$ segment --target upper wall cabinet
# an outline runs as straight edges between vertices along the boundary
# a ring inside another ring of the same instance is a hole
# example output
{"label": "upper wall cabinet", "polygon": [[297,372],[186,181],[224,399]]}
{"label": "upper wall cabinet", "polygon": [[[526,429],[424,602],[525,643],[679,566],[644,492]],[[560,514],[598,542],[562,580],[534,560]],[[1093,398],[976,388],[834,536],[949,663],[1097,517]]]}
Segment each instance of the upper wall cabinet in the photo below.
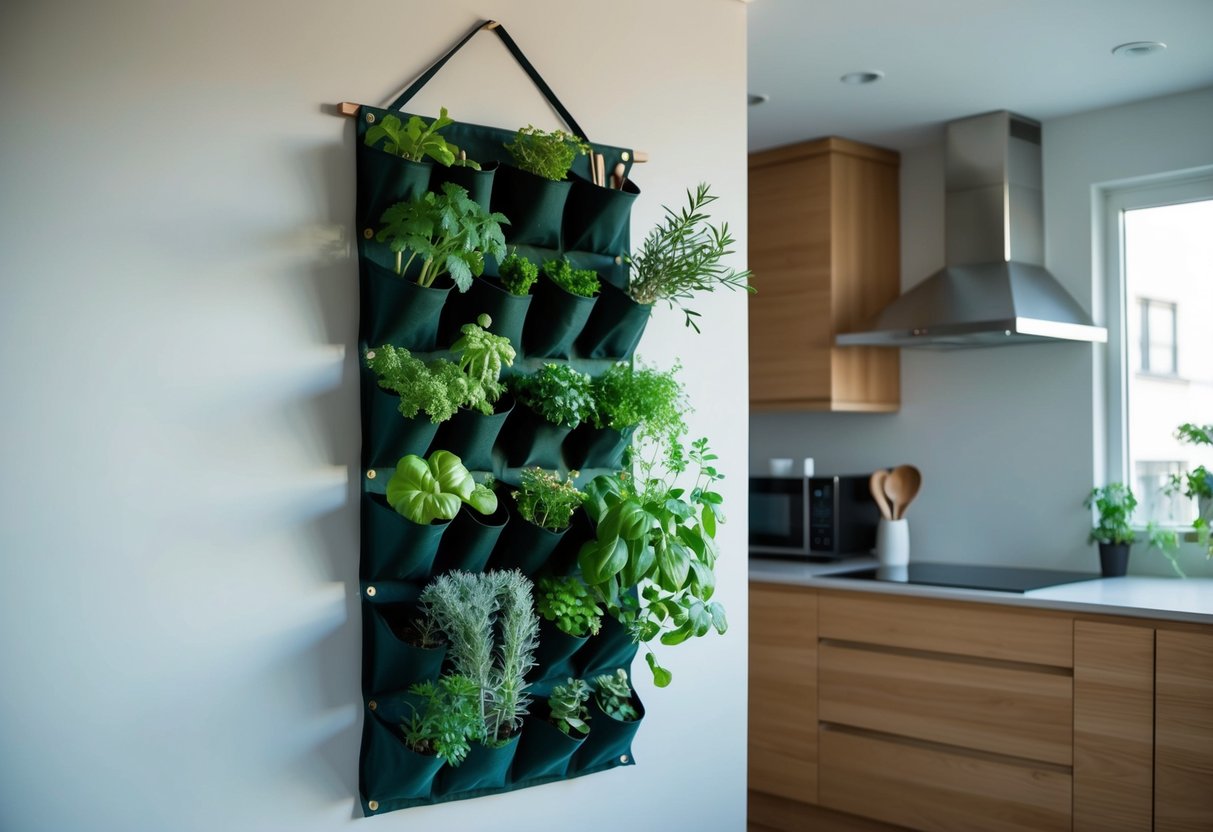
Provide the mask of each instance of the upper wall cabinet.
{"label": "upper wall cabinet", "polygon": [[899,295],[899,154],[839,138],[827,138],[753,154],[749,158],[749,253],[758,293],[749,299],[750,402],[755,410],[897,411],[900,403],[899,351],[895,348],[834,347],[834,335],[858,327]]}

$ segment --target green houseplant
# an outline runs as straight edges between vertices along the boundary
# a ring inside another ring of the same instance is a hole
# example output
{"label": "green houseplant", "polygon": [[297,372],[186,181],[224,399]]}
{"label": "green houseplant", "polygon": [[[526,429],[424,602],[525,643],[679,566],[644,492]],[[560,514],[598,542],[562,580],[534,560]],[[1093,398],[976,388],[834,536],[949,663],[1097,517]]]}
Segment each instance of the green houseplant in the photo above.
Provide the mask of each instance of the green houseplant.
{"label": "green houseplant", "polygon": [[619,669],[613,674],[602,674],[593,679],[596,690],[596,701],[605,714],[620,721],[633,721],[639,719],[640,712],[633,702],[630,684],[624,669]]}
{"label": "green houseplant", "polygon": [[[487,211],[468,196],[466,189],[449,182],[443,184],[441,195],[428,192],[408,202],[397,203],[383,213],[383,226],[376,235],[376,241],[387,243],[395,255],[395,273],[403,276],[415,259],[420,258],[422,266],[416,281],[420,287],[431,287],[437,277],[448,273],[461,292],[468,291],[474,277],[483,273],[485,256],[505,257],[505,240],[500,226],[510,222],[504,215]],[[407,262],[402,259],[406,250],[411,252]]]}
{"label": "green houseplant", "polygon": [[583,468],[602,468],[619,469],[623,463],[623,454],[631,442],[644,442],[653,437],[675,438],[686,431],[684,416],[691,410],[683,387],[676,377],[680,365],[664,371],[626,362],[617,362],[596,378],[591,387],[595,408],[586,425],[572,435],[568,444],[571,463]]}
{"label": "green houseplant", "polygon": [[557,260],[546,260],[542,267],[542,274],[555,285],[574,295],[587,298],[593,296],[599,292],[601,285],[598,273],[591,269],[574,269],[569,261],[565,257]]}
{"label": "green houseplant", "polygon": [[551,723],[566,735],[578,734],[584,735],[590,732],[589,711],[586,706],[590,693],[589,685],[582,679],[569,678],[566,683],[554,686],[548,700],[550,719]]}
{"label": "green houseplant", "polygon": [[406,745],[416,753],[434,755],[447,764],[457,767],[465,759],[473,742],[484,740],[485,724],[480,710],[481,690],[473,680],[459,674],[451,674],[441,677],[437,682],[427,681],[413,685],[409,690],[411,697],[407,703],[412,715],[401,725]]}
{"label": "green houseplant", "polygon": [[416,162],[429,158],[444,166],[458,164],[476,169],[480,167],[476,162],[459,158],[460,150],[445,140],[439,131],[453,123],[446,108],[442,107],[438,118],[428,124],[418,116],[412,116],[403,124],[397,116],[389,114],[384,116],[375,124],[367,129],[364,140],[367,145],[373,146],[384,140],[383,150],[388,153]]}
{"label": "green houseplant", "polygon": [[1084,506],[1097,512],[1097,523],[1089,532],[1089,541],[1099,544],[1101,571],[1104,577],[1119,577],[1126,573],[1130,548],[1136,537],[1129,522],[1137,505],[1136,498],[1128,487],[1122,483],[1110,483],[1102,487],[1094,488],[1084,501]]}
{"label": "green houseplant", "polygon": [[667,215],[662,223],[650,231],[639,250],[629,258],[630,270],[628,293],[636,303],[647,306],[663,300],[671,307],[678,306],[684,314],[686,326],[700,332],[695,318],[700,315],[685,304],[697,293],[714,291],[718,288],[756,290],[749,284],[750,270],[739,271],[724,266],[721,261],[732,252],[731,247],[735,242],[725,222],[713,227],[704,208],[716,200],[707,183],[700,183],[695,192],[687,191],[688,205],[678,213],[663,205]]}
{"label": "green houseplant", "polygon": [[583,582],[575,576],[559,577],[548,576],[540,579],[537,589],[537,611],[545,619],[554,623],[556,627],[566,634],[579,638],[597,634],[600,630],[603,612]]}
{"label": "green houseplant", "polygon": [[560,130],[547,132],[529,125],[518,130],[511,142],[505,144],[505,148],[511,155],[519,168],[542,178],[557,181],[565,179],[576,157],[590,152],[590,146],[579,138]]}
{"label": "green houseplant", "polygon": [[586,704],[590,695],[589,685],[581,679],[569,678],[565,683],[554,685],[547,699],[547,713],[545,718],[531,718],[523,735],[515,762],[515,781],[542,777],[561,776],[566,773],[570,760],[590,734],[590,713]]}
{"label": "green houseplant", "polygon": [[517,514],[523,522],[510,523],[499,557],[503,567],[520,569],[525,574],[533,574],[548,561],[568,529],[575,512],[584,500],[584,495],[573,482],[579,472],[571,471],[563,478],[556,472],[529,466],[518,471],[519,487],[511,492]]}
{"label": "green houseplant", "polygon": [[539,268],[527,258],[518,254],[516,248],[499,264],[499,279],[506,291],[513,295],[520,296],[528,296],[532,286],[538,278]]}
{"label": "green houseplant", "polygon": [[574,428],[594,412],[591,376],[574,369],[571,365],[548,362],[532,374],[515,376],[511,381],[511,388],[517,400],[553,425]]}
{"label": "green houseplant", "polygon": [[476,483],[471,474],[458,457],[446,450],[436,450],[427,460],[413,454],[400,459],[386,490],[388,503],[405,518],[419,525],[426,525],[438,520],[452,520],[461,506],[464,502],[483,514],[492,514],[497,509],[497,498],[493,491],[483,484]]}

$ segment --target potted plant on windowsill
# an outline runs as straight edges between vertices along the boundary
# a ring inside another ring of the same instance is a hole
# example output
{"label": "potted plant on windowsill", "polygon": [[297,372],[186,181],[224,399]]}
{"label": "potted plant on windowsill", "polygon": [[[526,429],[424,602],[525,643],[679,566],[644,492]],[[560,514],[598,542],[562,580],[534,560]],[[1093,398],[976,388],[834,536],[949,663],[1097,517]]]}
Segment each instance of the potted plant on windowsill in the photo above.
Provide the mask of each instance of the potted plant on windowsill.
{"label": "potted plant on windowsill", "polygon": [[568,678],[566,682],[554,686],[547,700],[547,718],[529,718],[515,761],[516,781],[543,777],[562,776],[566,773],[570,759],[579,749],[591,731],[590,714],[587,704],[590,694],[589,685],[582,679]]}
{"label": "potted plant on windowsill", "polygon": [[[1182,475],[1172,475],[1169,487],[1170,494],[1182,492],[1184,496],[1197,501],[1198,515],[1193,524],[1198,541],[1210,557],[1213,557],[1213,482],[1213,474],[1205,465],[1198,465],[1195,469]],[[1200,446],[1213,446],[1213,424],[1200,425],[1193,423],[1184,423],[1176,430],[1176,436],[1182,443]]]}
{"label": "potted plant on windowsill", "polygon": [[546,261],[541,268],[542,278],[536,286],[532,312],[523,334],[524,349],[529,357],[569,358],[573,344],[585,325],[594,307],[601,284],[598,274],[592,269],[577,269],[565,258]]}
{"label": "potted plant on windowsill", "polygon": [[364,298],[363,315],[370,322],[368,342],[389,343],[414,350],[431,351],[436,343],[441,312],[452,285],[466,293],[474,277],[483,274],[486,256],[504,257],[505,247],[501,225],[510,222],[501,214],[489,213],[469,197],[465,189],[447,182],[439,195],[428,192],[407,202],[398,203],[385,210],[375,241],[387,244],[394,257],[394,268],[389,268],[371,258],[363,258],[368,272],[368,297]]}
{"label": "potted plant on windowsill", "polygon": [[505,443],[506,463],[509,467],[539,466],[552,469],[560,467],[563,460],[561,446],[568,434],[594,411],[590,376],[578,371],[568,364],[547,363],[532,374],[514,376],[509,382],[511,390],[520,407],[516,407],[506,427],[509,441]]}
{"label": "potted plant on windowsill", "polygon": [[1106,486],[1094,488],[1084,501],[1084,506],[1097,512],[1098,516],[1097,523],[1089,533],[1089,541],[1099,544],[1102,577],[1120,577],[1126,574],[1131,545],[1136,537],[1130,525],[1131,516],[1137,505],[1137,501],[1131,490],[1123,483],[1110,483]]}

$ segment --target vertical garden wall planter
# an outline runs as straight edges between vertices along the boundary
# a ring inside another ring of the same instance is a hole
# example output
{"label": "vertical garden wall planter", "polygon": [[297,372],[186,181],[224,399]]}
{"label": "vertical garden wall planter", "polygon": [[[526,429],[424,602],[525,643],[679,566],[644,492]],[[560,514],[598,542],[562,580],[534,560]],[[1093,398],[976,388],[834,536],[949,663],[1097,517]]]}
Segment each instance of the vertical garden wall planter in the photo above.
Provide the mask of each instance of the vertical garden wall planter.
{"label": "vertical garden wall planter", "polygon": [[[361,580],[364,714],[359,788],[364,815],[373,815],[425,804],[472,798],[632,764],[629,743],[636,727],[603,730],[602,748],[587,755],[582,739],[565,735],[545,719],[526,718],[520,732],[499,748],[476,744],[459,766],[413,751],[406,745],[400,724],[411,717],[409,687],[443,673],[445,648],[422,648],[414,625],[421,591],[438,573],[517,567],[529,575],[572,570],[579,547],[593,536],[590,524],[581,511],[568,529],[554,533],[527,522],[508,507],[508,487],[500,487],[498,511],[486,517],[463,505],[453,520],[424,525],[411,522],[387,504],[385,488],[401,455],[450,451],[482,482],[488,475],[508,483],[525,464],[567,471],[564,442],[571,429],[550,424],[504,394],[491,416],[464,409],[437,426],[423,412],[408,420],[398,412],[399,397],[378,387],[374,373],[361,372],[362,400]],[[357,212],[360,308],[359,355],[384,344],[407,349],[423,362],[452,357],[442,350],[459,338],[460,328],[485,313],[492,318],[489,331],[508,338],[518,353],[512,373],[532,372],[543,358],[556,357],[590,373],[605,369],[582,356],[621,357],[635,347],[631,336],[616,336],[616,319],[629,313],[612,312],[583,336],[597,300],[572,297],[554,285],[522,298],[508,294],[497,280],[497,263],[491,256],[465,295],[443,276],[431,288],[417,285],[418,262],[402,276],[395,274],[396,255],[377,238],[385,209],[451,182],[465,188],[474,201],[506,215],[505,236],[536,264],[567,255],[577,268],[593,268],[605,282],[626,280],[629,213],[638,191],[630,182],[633,151],[591,142],[610,170],[623,163],[629,183],[622,192],[591,184],[588,158],[577,157],[569,181],[547,181],[515,168],[505,147],[515,131],[460,122],[442,128],[442,135],[484,169],[411,162],[365,144],[366,133],[390,114],[407,123],[404,105],[481,26],[477,27],[385,109],[362,105],[357,108]],[[626,633],[609,619],[598,636],[574,640],[544,623],[534,671],[527,676],[539,711],[553,685],[591,665],[605,671],[630,666],[637,648]],[[613,466],[629,437],[598,436],[586,430],[567,449],[571,458]],[[518,59],[577,137],[586,136],[504,31],[490,27]]]}

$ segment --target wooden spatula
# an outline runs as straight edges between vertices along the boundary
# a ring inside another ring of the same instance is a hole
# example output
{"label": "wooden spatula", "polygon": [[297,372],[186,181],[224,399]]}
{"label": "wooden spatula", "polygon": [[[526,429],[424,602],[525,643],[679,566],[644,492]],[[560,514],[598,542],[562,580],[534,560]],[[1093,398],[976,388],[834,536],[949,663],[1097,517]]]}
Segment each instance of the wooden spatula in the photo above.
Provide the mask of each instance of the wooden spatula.
{"label": "wooden spatula", "polygon": [[893,520],[893,510],[890,506],[886,493],[887,480],[889,476],[889,471],[880,468],[871,475],[869,483],[872,496],[885,519]]}
{"label": "wooden spatula", "polygon": [[893,519],[903,519],[909,505],[917,495],[920,489],[922,480],[920,471],[912,465],[900,465],[895,467],[885,480],[884,485],[885,493],[893,503]]}

